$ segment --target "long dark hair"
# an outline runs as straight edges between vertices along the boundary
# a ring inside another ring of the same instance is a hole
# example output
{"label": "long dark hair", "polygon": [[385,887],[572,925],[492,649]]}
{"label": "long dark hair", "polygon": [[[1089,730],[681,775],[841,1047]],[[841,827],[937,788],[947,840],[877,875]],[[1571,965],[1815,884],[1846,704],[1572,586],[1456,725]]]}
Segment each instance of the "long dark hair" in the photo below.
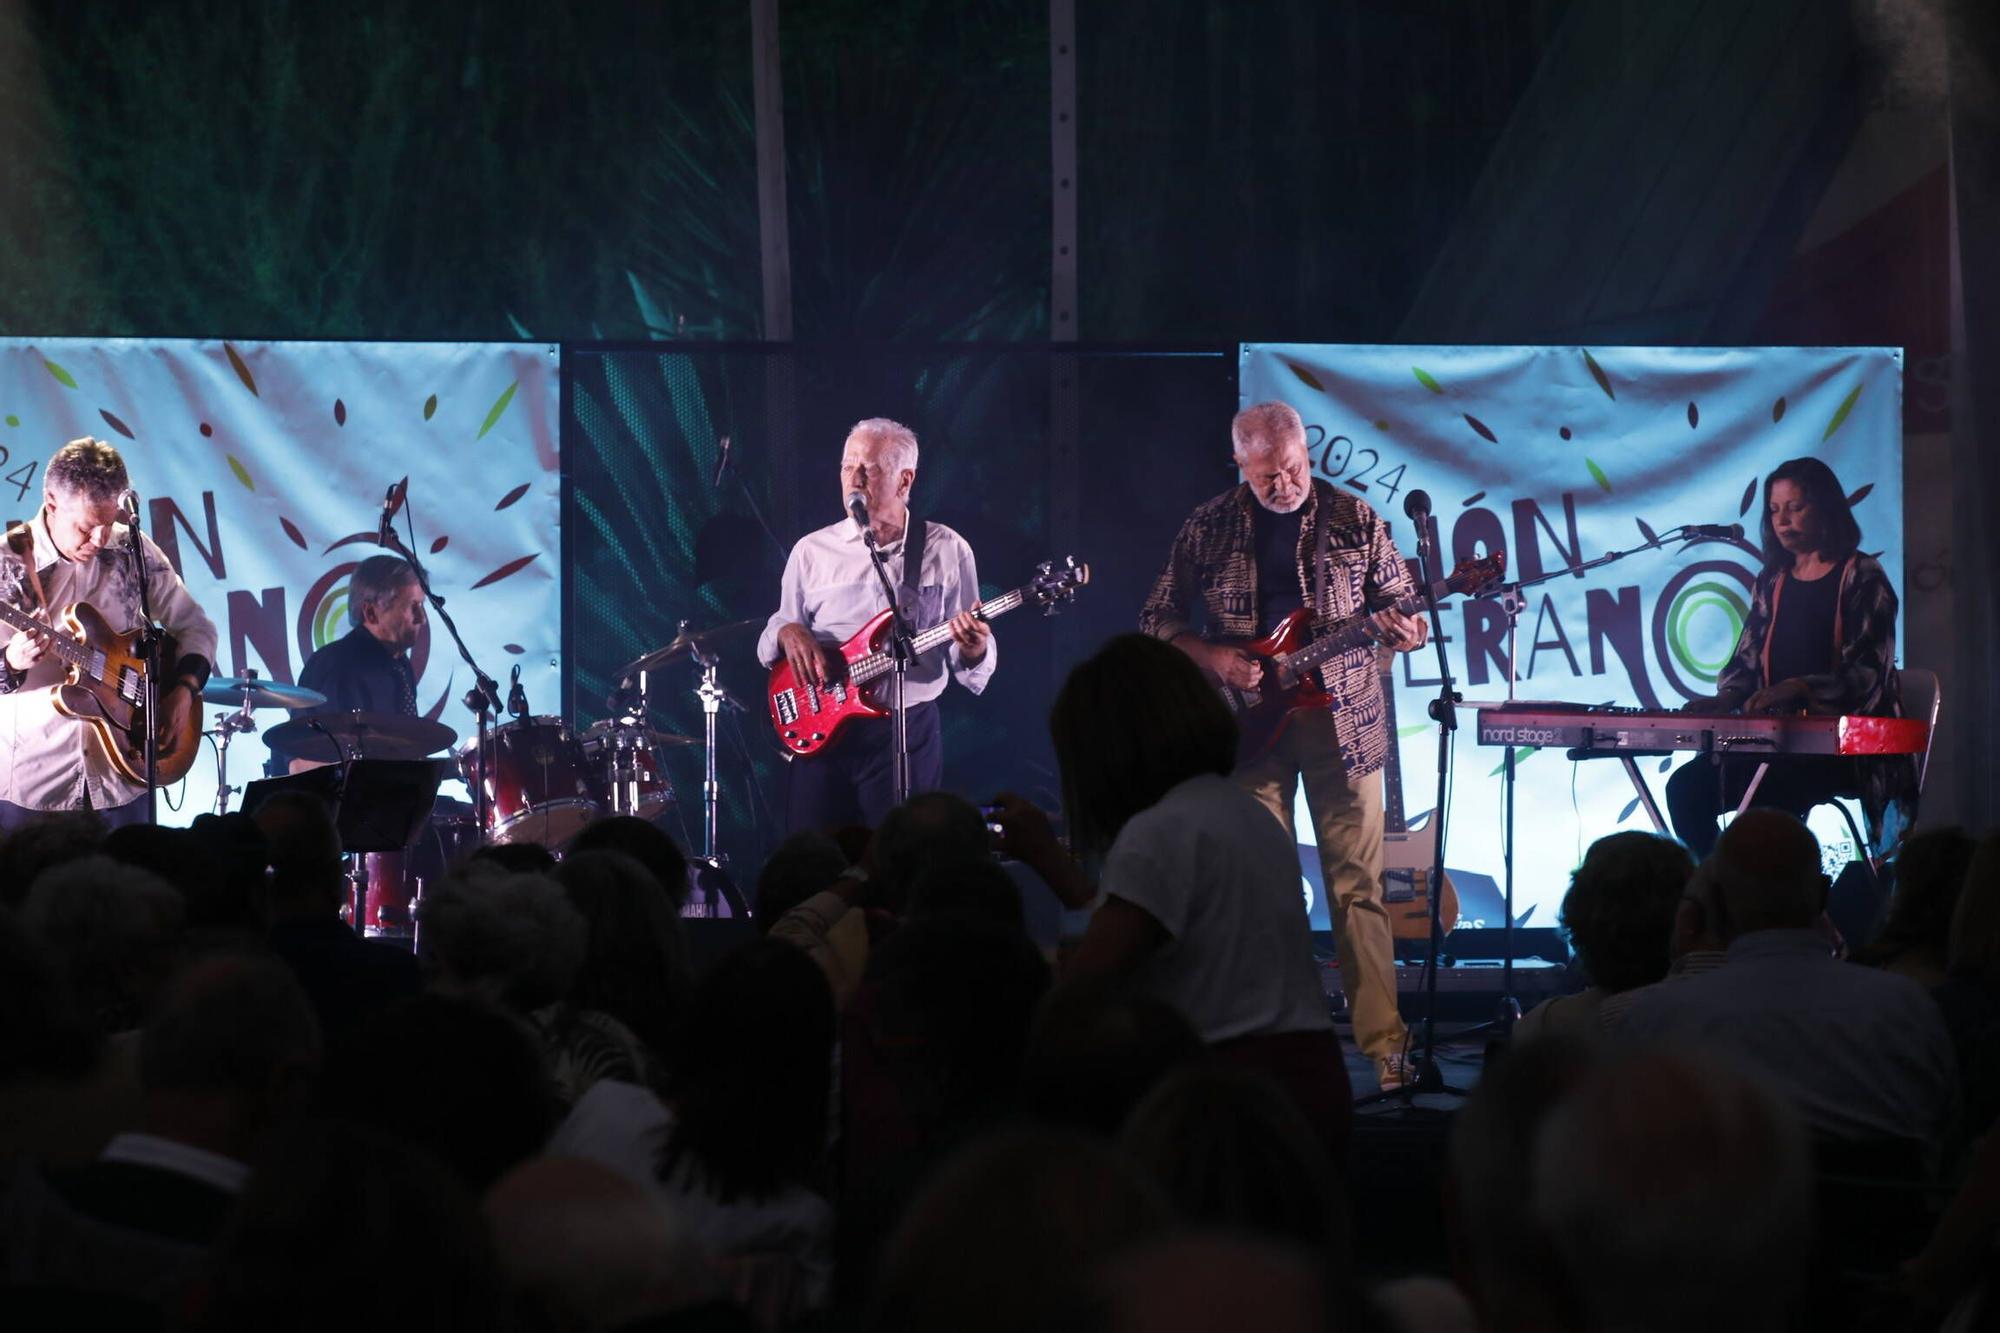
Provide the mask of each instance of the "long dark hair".
{"label": "long dark hair", "polygon": [[1071,671],[1051,710],[1050,729],[1061,777],[1064,809],[1073,848],[1084,856],[1104,852],[1131,817],[1158,802],[1175,785],[1206,772],[1225,775],[1233,768],[1239,728],[1218,694],[1184,652],[1146,634],[1119,634]]}
{"label": "long dark hair", "polygon": [[1784,461],[1767,476],[1763,489],[1763,509],[1760,521],[1762,557],[1766,569],[1789,569],[1793,558],[1776,539],[1770,508],[1772,487],[1780,480],[1790,481],[1802,490],[1821,527],[1820,554],[1835,564],[1852,555],[1859,547],[1861,533],[1840,481],[1828,465],[1816,458],[1804,457]]}

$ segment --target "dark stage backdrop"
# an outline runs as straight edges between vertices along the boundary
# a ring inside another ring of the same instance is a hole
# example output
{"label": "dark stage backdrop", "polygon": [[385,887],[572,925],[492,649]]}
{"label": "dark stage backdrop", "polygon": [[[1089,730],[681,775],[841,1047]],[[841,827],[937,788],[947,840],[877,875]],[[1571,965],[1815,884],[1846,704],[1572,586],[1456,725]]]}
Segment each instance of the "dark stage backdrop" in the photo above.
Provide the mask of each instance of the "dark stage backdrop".
{"label": "dark stage backdrop", "polygon": [[[562,442],[570,715],[582,726],[602,717],[620,665],[671,640],[681,619],[698,628],[750,619],[759,622],[728,642],[723,683],[750,710],[722,727],[723,845],[748,876],[781,834],[785,766],[761,712],[763,670],[754,660],[755,633],[774,608],[785,553],[800,534],[840,516],[837,463],[848,426],[867,416],[890,416],[912,426],[922,443],[914,508],[961,531],[976,549],[983,593],[995,594],[1025,581],[1036,561],[1072,553],[1092,566],[1092,582],[1073,606],[1051,621],[1024,609],[997,622],[1001,666],[983,697],[952,689],[943,702],[947,786],[976,800],[1009,788],[1053,807],[1058,798],[1044,719],[1067,667],[1110,634],[1129,629],[1178,525],[1192,504],[1235,483],[1227,433],[1237,394],[1235,346],[1175,350],[981,345],[788,347],[712,344],[566,345]],[[654,675],[655,725],[694,737],[702,730],[694,667],[681,663]],[[701,751],[693,746],[668,753],[691,845],[699,845]],[[1060,441],[1050,423],[1066,375],[1075,392],[1075,437]],[[713,483],[725,435],[731,454],[720,488]]]}

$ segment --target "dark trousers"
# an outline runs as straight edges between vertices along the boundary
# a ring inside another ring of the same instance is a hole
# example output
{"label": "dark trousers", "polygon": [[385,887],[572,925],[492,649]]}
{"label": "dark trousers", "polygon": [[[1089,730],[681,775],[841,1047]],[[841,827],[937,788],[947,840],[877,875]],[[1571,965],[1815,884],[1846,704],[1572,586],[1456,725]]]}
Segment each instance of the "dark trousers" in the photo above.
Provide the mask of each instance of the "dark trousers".
{"label": "dark trousers", "polygon": [[[893,727],[891,718],[854,720],[845,725],[835,742],[816,756],[794,758],[789,767],[788,832],[860,824],[874,829],[893,806]],[[907,709],[912,794],[936,789],[942,781],[942,748],[937,705],[933,700]]]}
{"label": "dark trousers", "polygon": [[[1674,831],[1697,858],[1707,857],[1719,837],[1718,818],[1723,811],[1736,809],[1760,761],[1750,757],[1732,757],[1717,764],[1709,755],[1697,755],[1677,769],[1666,785],[1667,806]],[[1826,757],[1774,758],[1752,801],[1753,807],[1782,809],[1803,819],[1812,807],[1858,790],[1858,780],[1852,760]]]}
{"label": "dark trousers", "polygon": [[[123,805],[93,811],[104,823],[108,830],[144,822],[146,811],[145,799],[141,798]],[[38,822],[52,812],[34,810],[0,800],[0,833],[10,833],[26,825]]]}

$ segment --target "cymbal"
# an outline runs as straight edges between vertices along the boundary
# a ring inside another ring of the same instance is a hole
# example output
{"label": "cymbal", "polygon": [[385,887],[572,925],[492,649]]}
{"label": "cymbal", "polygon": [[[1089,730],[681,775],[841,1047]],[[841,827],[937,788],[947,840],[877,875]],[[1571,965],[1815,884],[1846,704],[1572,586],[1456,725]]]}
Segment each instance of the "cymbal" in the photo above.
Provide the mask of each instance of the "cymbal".
{"label": "cymbal", "polygon": [[643,671],[650,671],[684,656],[709,654],[713,652],[723,640],[763,626],[767,622],[759,617],[721,624],[704,630],[690,632],[684,627],[670,643],[629,662],[616,673],[620,680],[629,678]]}
{"label": "cymbal", "polygon": [[595,742],[614,730],[644,730],[648,740],[653,746],[663,748],[675,748],[701,745],[704,741],[700,737],[668,732],[648,727],[642,728],[636,723],[615,719],[605,719],[591,725],[583,734],[586,743]]}
{"label": "cymbal", "polygon": [[447,749],[458,738],[450,726],[418,717],[354,711],[290,720],[263,733],[268,746],[300,758],[334,758],[333,750],[340,749],[342,759],[352,754],[368,758],[393,759],[420,759]]}
{"label": "cymbal", "polygon": [[252,676],[248,677],[212,677],[203,688],[202,700],[209,703],[242,707],[247,698],[250,708],[276,708],[295,709],[315,707],[327,702],[325,695],[312,690]]}

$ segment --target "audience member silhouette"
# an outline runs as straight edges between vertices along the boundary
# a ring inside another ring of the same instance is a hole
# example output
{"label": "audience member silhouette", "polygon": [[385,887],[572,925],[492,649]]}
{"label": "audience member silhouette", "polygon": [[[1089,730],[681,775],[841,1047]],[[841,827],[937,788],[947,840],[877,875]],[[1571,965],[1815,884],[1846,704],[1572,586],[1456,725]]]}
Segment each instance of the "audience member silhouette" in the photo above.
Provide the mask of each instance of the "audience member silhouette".
{"label": "audience member silhouette", "polygon": [[565,859],[587,852],[617,852],[631,857],[646,869],[666,893],[676,914],[686,902],[689,890],[688,863],[684,852],[671,836],[647,820],[625,814],[601,818],[589,825],[570,842]]}

